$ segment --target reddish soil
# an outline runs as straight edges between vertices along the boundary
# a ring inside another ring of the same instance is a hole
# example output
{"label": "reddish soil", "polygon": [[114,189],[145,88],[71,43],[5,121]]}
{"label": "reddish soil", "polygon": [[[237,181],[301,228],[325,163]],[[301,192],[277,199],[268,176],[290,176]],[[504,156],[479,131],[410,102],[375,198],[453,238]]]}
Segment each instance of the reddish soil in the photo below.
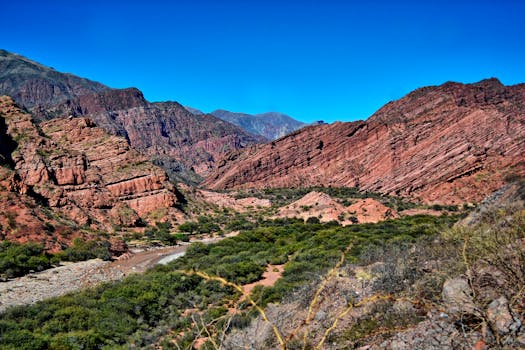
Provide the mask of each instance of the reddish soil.
{"label": "reddish soil", "polygon": [[255,287],[259,285],[261,286],[270,287],[274,285],[277,280],[281,277],[284,270],[284,265],[268,265],[266,270],[263,274],[263,278],[260,280],[249,284],[243,285],[243,296],[241,300],[251,293]]}

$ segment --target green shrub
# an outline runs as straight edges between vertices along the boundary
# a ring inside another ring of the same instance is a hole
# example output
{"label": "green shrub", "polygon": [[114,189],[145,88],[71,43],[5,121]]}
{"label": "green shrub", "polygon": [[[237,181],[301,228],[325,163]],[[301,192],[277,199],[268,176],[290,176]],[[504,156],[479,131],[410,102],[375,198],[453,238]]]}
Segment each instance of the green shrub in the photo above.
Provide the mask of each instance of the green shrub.
{"label": "green shrub", "polygon": [[75,238],[72,245],[63,251],[63,260],[72,261],[83,261],[91,259],[98,258],[105,260],[111,260],[111,254],[109,250],[110,246],[110,242],[103,240],[95,240],[85,241],[80,238]]}
{"label": "green shrub", "polygon": [[6,241],[0,242],[0,276],[7,278],[11,278],[25,275],[32,270],[35,271],[41,271],[52,266],[52,255],[45,253],[43,246],[35,243],[26,243],[22,244]]}
{"label": "green shrub", "polygon": [[[259,304],[263,306],[270,302],[279,302],[293,291],[318,281],[339,259],[342,251],[352,242],[352,248],[347,256],[347,261],[355,261],[358,254],[369,247],[388,243],[403,235],[410,239],[435,232],[438,225],[453,222],[453,217],[425,217],[421,216],[388,221],[383,223],[356,225],[343,227],[326,224],[309,224],[299,220],[289,219],[261,221],[258,228],[242,232],[237,236],[209,245],[195,243],[189,246],[185,256],[165,266],[156,267],[142,275],[133,275],[120,282],[107,283],[91,289],[24,307],[12,308],[5,312],[0,320],[0,348],[11,349],[23,348],[22,344],[30,344],[25,348],[116,348],[147,348],[174,334],[185,334],[178,339],[178,347],[191,347],[197,332],[190,317],[183,310],[196,308],[204,321],[223,316],[226,311],[225,305],[230,305],[239,299],[239,293],[214,281],[209,282],[197,276],[181,274],[177,271],[194,269],[213,275],[220,275],[234,282],[243,284],[259,280],[268,263],[286,263],[283,275],[273,287],[257,288],[254,292]],[[231,319],[230,326],[244,327],[250,324],[254,311],[250,309]],[[85,255],[86,247],[93,243],[79,241],[67,252],[77,251]],[[211,335],[223,331],[224,324],[218,323],[212,326]],[[160,231],[166,230],[167,226],[159,225],[154,228]]]}

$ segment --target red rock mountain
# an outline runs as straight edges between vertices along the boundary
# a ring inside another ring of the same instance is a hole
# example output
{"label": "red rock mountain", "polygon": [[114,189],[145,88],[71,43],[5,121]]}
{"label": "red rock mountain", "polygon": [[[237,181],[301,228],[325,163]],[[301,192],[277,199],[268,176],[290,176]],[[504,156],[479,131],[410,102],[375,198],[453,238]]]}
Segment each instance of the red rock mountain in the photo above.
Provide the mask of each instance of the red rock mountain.
{"label": "red rock mountain", "polygon": [[125,137],[131,146],[146,155],[158,165],[163,167],[173,179],[196,182],[200,179],[194,174],[207,175],[213,168],[216,159],[221,158],[224,153],[234,151],[255,143],[265,142],[265,138],[247,133],[241,128],[210,115],[194,115],[175,102],[150,103],[145,100],[141,92],[133,87],[128,89],[112,89],[97,93],[88,94],[66,101],[51,108],[35,110],[36,117],[42,120],[57,116],[86,116],[93,120],[103,129],[113,134]]}
{"label": "red rock mountain", "polygon": [[[0,178],[0,195],[10,200],[2,203],[0,219],[4,236],[21,238],[31,232],[47,236],[41,239],[52,239],[53,235],[47,235],[45,230],[37,230],[47,222],[66,222],[71,226],[110,230],[116,225],[131,227],[158,220],[160,215],[176,219],[183,216],[176,207],[184,199],[169,181],[165,172],[148,161],[146,157],[131,149],[125,139],[110,135],[97,126],[88,118],[55,119],[36,125],[29,114],[17,107],[11,98],[4,96],[0,98],[0,138],[3,146],[0,160],[3,166]],[[22,232],[19,225],[26,225]]]}
{"label": "red rock mountain", "polygon": [[442,85],[418,89],[401,99],[387,104],[366,121],[328,124],[308,127],[264,146],[254,146],[243,152],[230,154],[206,180],[205,185],[212,189],[281,187],[332,186],[355,186],[365,190],[419,198],[427,202],[454,204],[480,200],[501,186],[506,175],[525,174],[525,84],[504,87],[497,79],[489,79],[474,84],[446,83]]}
{"label": "red rock mountain", "polygon": [[27,108],[32,108],[38,106],[49,106],[80,95],[95,92],[99,92],[110,89],[102,84],[72,75],[73,74],[62,73],[21,56],[0,49],[0,95],[10,95],[21,105]]}
{"label": "red rock mountain", "polygon": [[156,164],[164,168],[172,179],[196,183],[212,169],[216,160],[222,157],[224,153],[240,149],[249,145],[267,141],[264,137],[253,135],[236,126],[211,115],[194,115],[176,102],[150,103],[145,100],[141,92],[135,88],[123,89],[112,89],[98,83],[69,74],[61,73],[18,55],[0,49],[0,94],[12,96],[18,104],[28,109],[34,116],[37,122],[57,118],[72,116],[87,116],[108,133],[125,137],[131,146],[147,156]]}

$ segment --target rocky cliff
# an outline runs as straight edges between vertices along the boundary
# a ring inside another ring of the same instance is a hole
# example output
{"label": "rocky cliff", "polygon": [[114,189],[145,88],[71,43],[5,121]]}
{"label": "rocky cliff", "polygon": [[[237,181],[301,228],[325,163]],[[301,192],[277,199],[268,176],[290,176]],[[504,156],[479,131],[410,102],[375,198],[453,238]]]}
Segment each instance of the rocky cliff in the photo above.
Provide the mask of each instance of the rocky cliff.
{"label": "rocky cliff", "polygon": [[136,88],[120,89],[111,89],[101,84],[67,74],[61,73],[18,55],[0,51],[0,93],[12,96],[18,104],[28,109],[38,122],[57,118],[87,116],[103,129],[112,134],[125,137],[131,146],[147,156],[156,164],[164,168],[172,179],[196,183],[212,169],[216,160],[226,152],[234,151],[255,143],[266,142],[265,138],[251,134],[236,126],[210,115],[194,115],[176,102],[152,103],[146,101],[142,93]]}
{"label": "rocky cliff", "polygon": [[207,178],[205,185],[213,189],[262,187],[353,186],[366,190],[419,198],[427,202],[454,204],[480,200],[501,186],[506,175],[525,174],[525,84],[506,87],[494,78],[473,84],[446,83],[440,86],[421,88],[396,101],[388,103],[366,121],[328,124],[308,127],[266,145],[253,147],[242,153],[232,153],[221,162],[215,172]]}
{"label": "rocky cliff", "polygon": [[[50,217],[58,216],[74,225],[101,229],[112,230],[115,225],[133,227],[166,215],[175,220],[183,215],[175,207],[184,199],[168,180],[165,172],[160,168],[148,162],[146,157],[131,149],[125,139],[110,135],[97,126],[91,119],[85,118],[54,119],[37,125],[33,122],[31,115],[26,113],[16,106],[10,97],[0,97],[0,119],[5,126],[2,135],[2,143],[9,139],[12,146],[9,155],[4,151],[4,170],[2,193],[16,203],[30,197],[32,202],[42,206],[34,210],[46,211]],[[33,219],[39,221],[40,215],[33,215]]]}
{"label": "rocky cliff", "polygon": [[86,116],[93,120],[103,129],[113,134],[125,137],[131,146],[146,155],[158,165],[163,167],[173,179],[199,182],[199,175],[207,175],[213,167],[216,159],[221,158],[224,153],[240,149],[248,145],[266,141],[263,137],[252,135],[236,126],[209,115],[194,115],[175,102],[150,103],[145,100],[141,92],[134,88],[127,89],[113,89],[97,93],[87,94],[43,110],[35,111],[41,121],[57,116]]}

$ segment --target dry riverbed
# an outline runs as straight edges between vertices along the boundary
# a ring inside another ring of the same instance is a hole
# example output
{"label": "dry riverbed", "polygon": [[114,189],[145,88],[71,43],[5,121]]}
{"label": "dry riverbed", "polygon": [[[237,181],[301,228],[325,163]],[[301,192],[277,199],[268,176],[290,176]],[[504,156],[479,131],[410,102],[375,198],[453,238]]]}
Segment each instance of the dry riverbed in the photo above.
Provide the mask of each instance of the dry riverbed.
{"label": "dry riverbed", "polygon": [[[103,282],[119,280],[132,273],[142,273],[157,264],[165,264],[183,255],[190,244],[130,252],[118,260],[110,262],[97,259],[74,263],[65,263],[61,266],[0,283],[0,313],[12,306],[31,304],[46,299],[63,295],[72,292],[97,285]],[[236,235],[238,231],[222,237],[208,238],[191,241],[208,244],[217,242],[222,239]]]}

